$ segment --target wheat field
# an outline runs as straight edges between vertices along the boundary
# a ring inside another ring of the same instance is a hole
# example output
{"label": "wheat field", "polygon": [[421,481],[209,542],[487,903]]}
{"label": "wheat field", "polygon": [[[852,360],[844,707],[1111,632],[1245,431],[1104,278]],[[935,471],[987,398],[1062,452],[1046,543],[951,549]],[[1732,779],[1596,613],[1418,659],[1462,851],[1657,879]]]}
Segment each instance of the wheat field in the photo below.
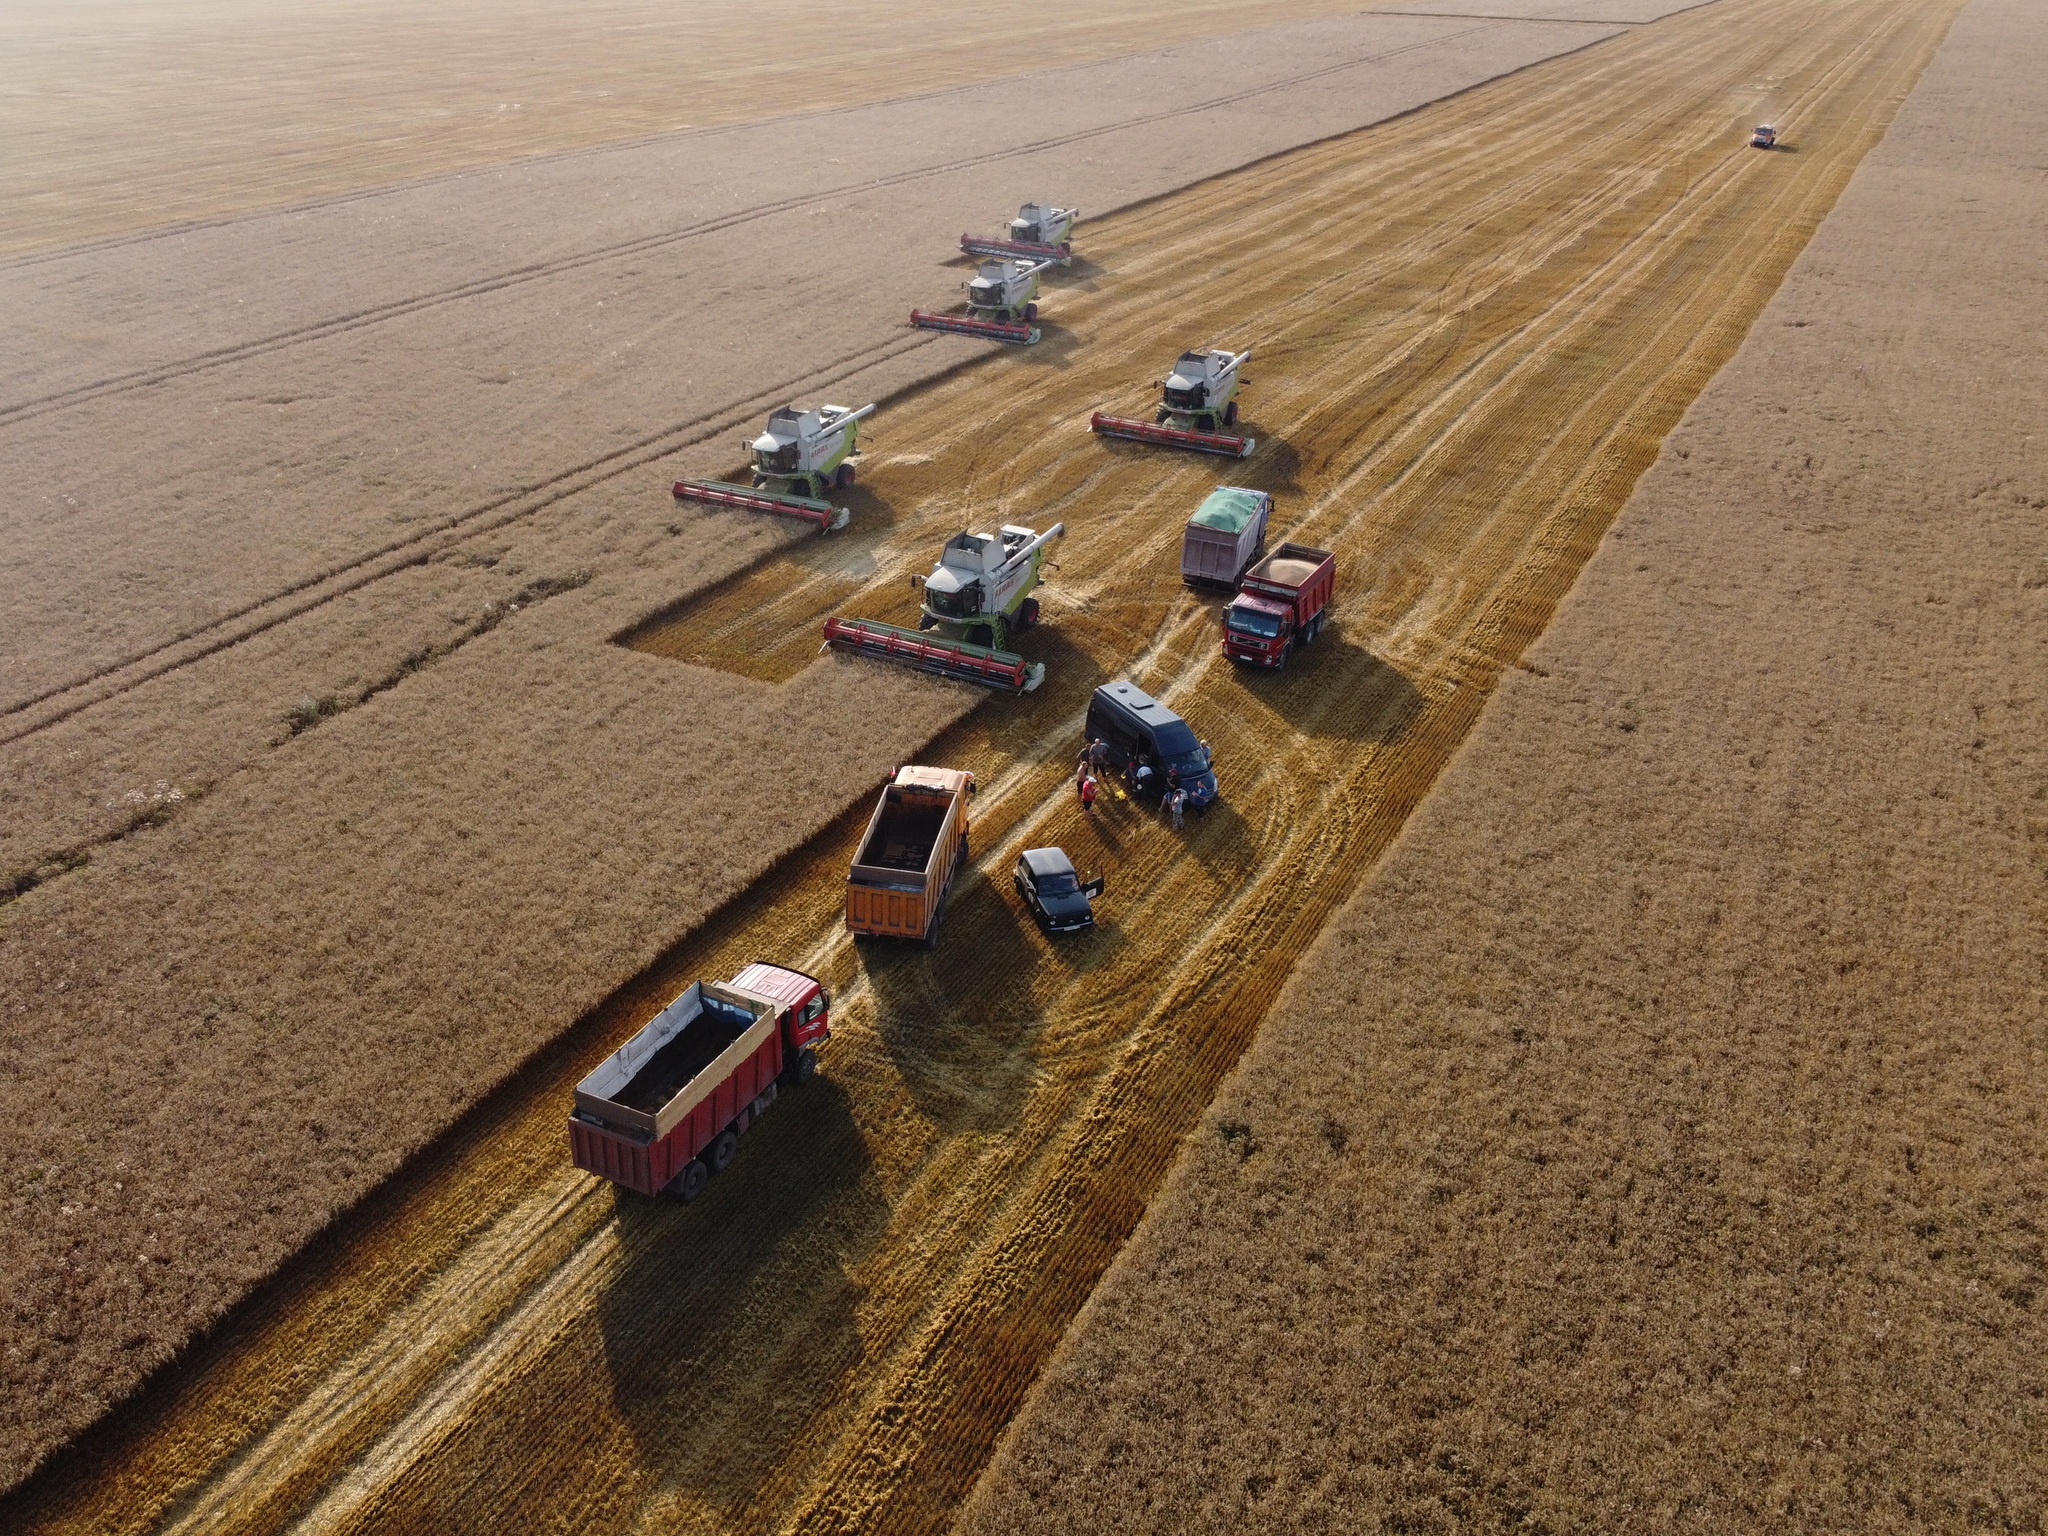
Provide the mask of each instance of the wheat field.
{"label": "wheat field", "polygon": [[[1041,346],[976,365],[890,404],[889,450],[877,452],[847,535],[790,546],[619,637],[646,666],[809,690],[822,724],[878,706],[868,663],[813,660],[817,621],[834,611],[901,619],[937,544],[966,521],[1067,522],[1043,626],[1026,645],[1051,675],[1038,694],[984,703],[921,754],[980,774],[976,854],[937,954],[854,950],[835,916],[859,805],[582,1022],[382,1189],[156,1392],[7,1510],[24,1529],[442,1529],[488,1507],[550,1529],[941,1529],[1300,957],[1458,750],[1499,677],[1541,632],[1674,422],[1735,348],[1939,42],[1951,9],[1878,0],[1806,5],[1723,0],[1412,114],[1150,203],[1089,229],[1088,262],[1046,299]],[[731,1173],[690,1211],[620,1200],[567,1169],[560,1145],[569,1086],[681,985],[769,954],[823,974],[839,995],[839,1031],[818,1089],[762,1123]],[[1181,590],[1173,555],[1186,514],[1221,476],[1274,492],[1277,531],[1339,552],[1339,618],[1327,640],[1279,677],[1239,677],[1218,662],[1214,605]],[[1180,840],[1123,801],[1086,820],[1063,792],[1088,688],[1124,673],[1171,701],[1218,750],[1225,801]],[[1230,467],[1090,439],[1090,410],[1135,407],[1172,351],[1203,342],[1256,345],[1245,414],[1260,454]],[[1058,842],[1110,878],[1101,928],[1056,950],[1023,923],[999,878],[1017,847]],[[1800,152],[1761,157],[1743,147],[1747,118],[1768,98]]]}

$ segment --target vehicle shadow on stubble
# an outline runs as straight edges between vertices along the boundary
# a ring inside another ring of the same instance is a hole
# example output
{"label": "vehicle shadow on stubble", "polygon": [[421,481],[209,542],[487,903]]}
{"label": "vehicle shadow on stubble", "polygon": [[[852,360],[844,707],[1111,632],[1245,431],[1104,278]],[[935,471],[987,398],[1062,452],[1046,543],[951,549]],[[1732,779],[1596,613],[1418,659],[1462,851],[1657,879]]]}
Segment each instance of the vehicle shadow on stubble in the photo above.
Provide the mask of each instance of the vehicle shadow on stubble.
{"label": "vehicle shadow on stubble", "polygon": [[874,998],[874,1028],[919,1112],[943,1132],[1002,1129],[1014,1124],[1039,1072],[1032,1051],[1045,1023],[1037,984],[1042,958],[1028,930],[1029,921],[1009,894],[1008,871],[962,874],[950,894],[936,950],[890,940],[863,940],[859,956]]}
{"label": "vehicle shadow on stubble", "polygon": [[613,1404],[632,1437],[644,1476],[669,1487],[687,1487],[718,1502],[741,1504],[835,1400],[841,1381],[864,1357],[855,1314],[859,1294],[848,1270],[884,1233],[890,1212],[845,1089],[825,1075],[789,1093],[743,1139],[734,1163],[692,1205],[619,1193],[614,1229],[622,1256],[598,1298],[598,1322]]}
{"label": "vehicle shadow on stubble", "polygon": [[1386,744],[1398,738],[1421,709],[1424,696],[1402,672],[1334,629],[1294,655],[1285,668],[1273,672],[1251,666],[1237,667],[1246,690],[1303,735],[1350,742]]}

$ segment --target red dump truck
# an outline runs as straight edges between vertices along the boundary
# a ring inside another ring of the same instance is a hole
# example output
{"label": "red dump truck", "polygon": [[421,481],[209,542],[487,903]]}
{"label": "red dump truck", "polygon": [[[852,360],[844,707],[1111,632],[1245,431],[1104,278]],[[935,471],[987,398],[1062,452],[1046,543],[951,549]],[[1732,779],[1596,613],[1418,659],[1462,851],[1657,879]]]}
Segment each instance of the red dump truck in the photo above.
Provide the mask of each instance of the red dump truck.
{"label": "red dump truck", "polygon": [[647,1196],[666,1191],[692,1202],[711,1177],[731,1163],[739,1137],[776,1099],[779,1087],[798,1087],[816,1073],[816,1047],[829,1036],[829,994],[815,977],[778,965],[755,961],[727,983],[696,982],[578,1084],[569,1129],[574,1165]]}
{"label": "red dump truck", "polygon": [[852,933],[915,939],[935,948],[946,892],[969,851],[968,798],[976,788],[973,775],[964,771],[907,765],[897,771],[883,791],[851,867],[846,902],[846,923]]}
{"label": "red dump truck", "polygon": [[1240,593],[1226,609],[1223,648],[1231,659],[1276,668],[1283,667],[1295,649],[1313,642],[1326,623],[1334,588],[1335,556],[1330,552],[1286,541],[1243,574]]}

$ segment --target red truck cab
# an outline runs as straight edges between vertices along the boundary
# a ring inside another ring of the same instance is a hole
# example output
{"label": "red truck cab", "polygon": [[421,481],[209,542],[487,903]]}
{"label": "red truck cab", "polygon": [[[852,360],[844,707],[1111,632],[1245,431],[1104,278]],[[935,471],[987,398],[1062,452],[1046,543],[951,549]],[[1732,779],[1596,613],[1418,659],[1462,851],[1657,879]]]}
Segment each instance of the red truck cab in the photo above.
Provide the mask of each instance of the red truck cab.
{"label": "red truck cab", "polygon": [[578,1084],[569,1127],[573,1164],[641,1194],[674,1193],[687,1202],[696,1198],[710,1178],[730,1164],[741,1134],[774,1103],[780,1089],[807,1083],[817,1068],[817,1046],[830,1036],[830,994],[815,977],[785,967],[755,961],[728,982],[696,982]]}
{"label": "red truck cab", "polygon": [[1287,541],[1245,572],[1239,596],[1224,610],[1223,650],[1231,659],[1275,668],[1283,667],[1296,648],[1312,643],[1326,624],[1334,590],[1335,554]]}

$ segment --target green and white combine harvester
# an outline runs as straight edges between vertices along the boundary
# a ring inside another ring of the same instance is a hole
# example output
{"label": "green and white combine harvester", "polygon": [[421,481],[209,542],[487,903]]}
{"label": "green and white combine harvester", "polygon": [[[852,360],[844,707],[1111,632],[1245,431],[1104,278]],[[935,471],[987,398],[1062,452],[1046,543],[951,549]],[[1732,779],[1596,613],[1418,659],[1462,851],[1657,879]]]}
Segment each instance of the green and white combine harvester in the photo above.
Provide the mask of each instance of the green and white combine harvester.
{"label": "green and white combine harvester", "polygon": [[1235,353],[1219,348],[1183,352],[1167,379],[1160,384],[1162,398],[1152,422],[1095,412],[1089,428],[1097,434],[1239,458],[1248,457],[1256,448],[1256,440],[1224,430],[1236,425],[1242,365],[1250,358],[1251,348]]}
{"label": "green and white combine harvester", "polygon": [[875,412],[875,403],[856,409],[827,404],[810,411],[788,405],[771,413],[766,432],[746,445],[753,461],[752,487],[717,481],[677,481],[672,490],[677,499],[796,516],[816,523],[824,533],[844,527],[850,513],[828,500],[834,490],[854,483],[859,422]]}
{"label": "green and white combine harvester", "polygon": [[1021,345],[1036,344],[1041,334],[1035,324],[1041,275],[1057,262],[1052,260],[996,259],[984,261],[968,286],[967,315],[915,310],[910,315],[914,327],[979,337]]}
{"label": "green and white combine harvester", "polygon": [[1060,523],[1041,534],[1027,527],[1005,525],[994,535],[965,531],[950,539],[930,576],[912,579],[922,584],[924,598],[917,631],[868,620],[833,618],[825,622],[825,643],[831,648],[870,656],[946,676],[1018,692],[1034,690],[1043,680],[1044,664],[1030,662],[1008,649],[1015,636],[1039,622],[1039,603],[1032,593],[1043,581],[1045,546],[1066,532]]}
{"label": "green and white combine harvester", "polygon": [[1006,236],[980,237],[963,234],[960,247],[964,253],[992,257],[1015,257],[1056,260],[1061,266],[1071,266],[1072,257],[1071,232],[1080,210],[1028,202],[1020,208],[1019,215],[1009,222]]}

